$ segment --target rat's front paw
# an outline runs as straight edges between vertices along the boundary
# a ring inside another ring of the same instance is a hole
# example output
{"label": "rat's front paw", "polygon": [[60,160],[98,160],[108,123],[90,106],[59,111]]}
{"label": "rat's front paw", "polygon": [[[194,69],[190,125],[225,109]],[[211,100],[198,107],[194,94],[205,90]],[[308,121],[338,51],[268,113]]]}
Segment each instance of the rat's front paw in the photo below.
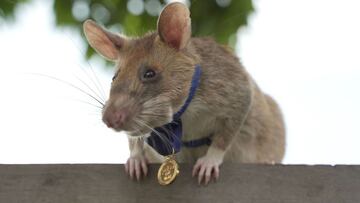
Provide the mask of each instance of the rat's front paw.
{"label": "rat's front paw", "polygon": [[197,175],[198,177],[198,183],[201,184],[204,178],[204,183],[206,186],[213,177],[216,180],[218,180],[219,176],[219,168],[222,162],[223,161],[219,160],[206,156],[203,157],[197,160],[196,164],[194,165],[192,173],[193,177]]}
{"label": "rat's front paw", "polygon": [[139,181],[142,175],[144,177],[147,175],[148,171],[147,163],[148,163],[147,159],[143,156],[139,155],[137,156],[133,156],[128,159],[125,165],[125,170],[127,174],[132,178],[130,179],[134,179],[135,176],[138,181]]}

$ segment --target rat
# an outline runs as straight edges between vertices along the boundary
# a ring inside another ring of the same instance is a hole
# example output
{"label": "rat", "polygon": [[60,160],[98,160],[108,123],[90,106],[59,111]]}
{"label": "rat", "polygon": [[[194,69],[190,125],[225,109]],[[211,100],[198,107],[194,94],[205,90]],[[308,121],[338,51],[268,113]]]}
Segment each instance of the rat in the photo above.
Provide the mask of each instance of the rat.
{"label": "rat", "polygon": [[[105,124],[116,131],[126,131],[129,139],[130,156],[125,165],[125,169],[129,176],[138,180],[148,174],[148,163],[158,163],[164,161],[165,156],[157,151],[156,145],[161,144],[176,153],[176,159],[180,162],[187,162],[194,163],[192,174],[199,183],[207,184],[212,180],[216,181],[219,177],[220,167],[224,162],[245,163],[281,163],[285,150],[285,127],[281,110],[275,101],[268,95],[263,93],[232,51],[228,48],[207,37],[191,37],[191,23],[190,12],[186,5],[176,2],[165,6],[159,16],[156,31],[150,32],[141,37],[129,37],[110,32],[90,19],[86,20],[83,25],[84,32],[89,44],[102,56],[115,63],[116,71],[112,81],[109,97],[102,110],[102,119]],[[171,131],[168,125],[174,125],[181,137],[176,137],[175,132],[168,133],[167,138],[160,130],[165,128]],[[151,144],[148,139],[154,136],[163,143]],[[171,141],[177,141],[177,146],[173,146]],[[179,115],[174,122],[175,115]]]}

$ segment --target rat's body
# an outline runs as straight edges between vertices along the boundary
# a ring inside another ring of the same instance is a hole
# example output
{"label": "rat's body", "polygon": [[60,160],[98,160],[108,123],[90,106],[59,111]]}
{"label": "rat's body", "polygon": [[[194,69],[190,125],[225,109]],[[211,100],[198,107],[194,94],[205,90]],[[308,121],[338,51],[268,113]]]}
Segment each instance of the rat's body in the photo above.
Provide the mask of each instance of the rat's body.
{"label": "rat's body", "polygon": [[[230,143],[223,161],[240,162],[265,163],[280,163],[284,154],[284,138],[285,134],[283,120],[279,108],[272,98],[262,93],[259,88],[240,63],[236,56],[209,38],[193,38],[191,42],[200,58],[200,62],[203,72],[200,85],[196,95],[189,107],[182,117],[184,128],[183,141],[192,140],[208,136],[217,132],[223,132],[225,125],[234,125],[228,128],[237,129],[232,136],[228,138]],[[195,161],[199,158],[205,155],[208,147],[202,147],[198,148],[184,148],[178,157],[183,161]],[[241,126],[241,121],[232,121],[242,117],[242,116],[247,113],[243,126]],[[250,105],[248,112],[244,107]],[[223,141],[227,143],[227,139],[224,135]]]}
{"label": "rat's body", "polygon": [[188,8],[180,3],[172,3],[165,7],[159,18],[157,32],[148,34],[140,38],[131,39],[108,32],[92,21],[85,21],[84,30],[90,45],[106,58],[116,62],[117,68],[111,87],[110,96],[103,110],[103,120],[107,126],[117,131],[126,130],[129,135],[130,157],[125,167],[131,178],[135,176],[139,179],[142,173],[147,174],[147,162],[160,162],[164,159],[143,141],[155,128],[172,122],[172,117],[184,104],[189,94],[195,67],[201,65],[201,75],[197,89],[191,103],[181,117],[183,133],[182,140],[187,141],[211,136],[211,145],[192,148],[183,147],[176,157],[181,162],[196,162],[193,171],[193,175],[197,175],[200,183],[204,178],[207,184],[212,177],[219,178],[219,167],[223,162],[280,163],[284,154],[285,139],[284,124],[279,108],[273,100],[262,92],[240,63],[237,57],[227,49],[208,38],[191,38],[191,25]]}
{"label": "rat's body", "polygon": [[[184,131],[182,141],[189,141],[207,137],[215,132],[223,131],[224,125],[229,125],[234,124],[230,128],[238,129],[230,136],[231,141],[224,157],[224,162],[259,163],[280,163],[283,157],[285,148],[285,133],[283,119],[279,108],[273,99],[262,92],[240,63],[237,57],[224,47],[218,44],[210,38],[192,38],[188,46],[192,55],[197,56],[202,69],[202,74],[199,87],[194,98],[185,112],[182,117],[183,127]],[[209,146],[205,145],[200,147],[192,148],[183,147],[176,157],[181,162],[194,162],[199,158],[205,156]],[[164,159],[148,146],[145,146],[145,152],[150,162],[160,162]],[[251,105],[246,117],[242,128],[240,122],[230,122],[246,114],[246,110],[241,111],[241,107]],[[219,139],[228,140],[220,137]]]}

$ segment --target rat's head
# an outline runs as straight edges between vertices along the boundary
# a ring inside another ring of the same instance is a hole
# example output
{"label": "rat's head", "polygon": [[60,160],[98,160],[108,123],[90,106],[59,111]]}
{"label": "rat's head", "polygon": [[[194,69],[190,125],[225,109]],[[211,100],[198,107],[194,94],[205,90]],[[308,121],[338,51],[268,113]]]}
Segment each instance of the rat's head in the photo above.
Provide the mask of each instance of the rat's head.
{"label": "rat's head", "polygon": [[166,6],[161,13],[158,20],[157,28],[157,32],[148,34],[140,38],[128,38],[110,32],[104,29],[91,20],[87,20],[84,24],[84,31],[90,45],[100,54],[106,58],[116,63],[116,69],[111,86],[110,96],[103,109],[103,120],[107,126],[112,128],[117,131],[123,130],[128,131],[131,136],[138,136],[150,132],[152,128],[163,125],[171,121],[174,113],[179,109],[186,99],[189,89],[195,65],[198,60],[196,56],[193,52],[189,42],[191,34],[191,27],[190,14],[188,8],[184,5],[180,3],[173,3]]}

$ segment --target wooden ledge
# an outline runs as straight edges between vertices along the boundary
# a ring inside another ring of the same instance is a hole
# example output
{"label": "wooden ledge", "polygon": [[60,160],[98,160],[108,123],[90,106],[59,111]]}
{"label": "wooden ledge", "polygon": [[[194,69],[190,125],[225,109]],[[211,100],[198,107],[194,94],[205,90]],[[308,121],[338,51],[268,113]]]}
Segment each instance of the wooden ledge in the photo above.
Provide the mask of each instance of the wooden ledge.
{"label": "wooden ledge", "polygon": [[318,202],[335,203],[355,203],[360,202],[360,166],[345,165],[330,166],[322,165],[316,166],[294,165],[264,165],[228,164],[221,167],[220,180],[205,187],[198,185],[195,179],[191,177],[191,165],[181,165],[179,177],[170,186],[162,186],[157,183],[156,172],[159,166],[155,165],[150,166],[150,173],[148,177],[140,182],[131,181],[124,172],[124,165],[106,164],[58,164],[54,165],[0,165],[0,203],[42,203],[46,202],[57,203],[93,203],[144,202],[148,203],[191,202],[229,202],[298,203]]}

